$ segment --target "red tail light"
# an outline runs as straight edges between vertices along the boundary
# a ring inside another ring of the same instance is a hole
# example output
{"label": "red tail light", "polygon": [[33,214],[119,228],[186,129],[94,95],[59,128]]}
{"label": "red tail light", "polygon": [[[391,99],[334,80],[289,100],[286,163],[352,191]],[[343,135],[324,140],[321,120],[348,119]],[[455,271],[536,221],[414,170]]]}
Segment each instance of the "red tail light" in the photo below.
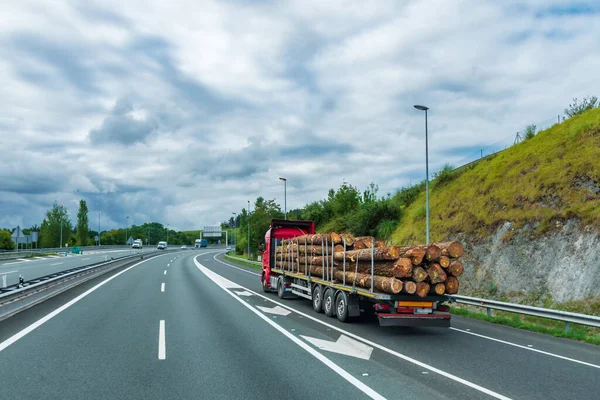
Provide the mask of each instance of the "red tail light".
{"label": "red tail light", "polygon": [[389,312],[390,308],[389,304],[385,303],[376,303],[374,307],[376,311],[381,312]]}
{"label": "red tail light", "polygon": [[444,312],[449,312],[450,308],[449,306],[445,305],[441,305],[437,307],[437,311]]}

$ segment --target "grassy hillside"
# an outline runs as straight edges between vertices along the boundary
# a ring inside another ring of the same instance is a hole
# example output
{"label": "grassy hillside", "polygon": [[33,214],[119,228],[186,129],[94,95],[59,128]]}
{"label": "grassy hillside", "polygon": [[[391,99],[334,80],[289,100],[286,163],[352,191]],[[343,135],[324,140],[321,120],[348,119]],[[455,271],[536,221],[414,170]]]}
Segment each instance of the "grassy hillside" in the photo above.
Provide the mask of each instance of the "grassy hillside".
{"label": "grassy hillside", "polygon": [[[430,187],[431,237],[433,241],[443,240],[450,234],[461,232],[475,235],[482,238],[505,221],[511,221],[518,227],[528,223],[534,223],[535,233],[541,235],[559,226],[561,221],[573,218],[579,219],[583,225],[600,226],[600,108],[579,115],[539,133],[535,136],[492,157],[453,173],[442,174]],[[405,209],[399,225],[392,236],[393,242],[401,244],[425,241],[425,194],[423,189],[417,198]]]}

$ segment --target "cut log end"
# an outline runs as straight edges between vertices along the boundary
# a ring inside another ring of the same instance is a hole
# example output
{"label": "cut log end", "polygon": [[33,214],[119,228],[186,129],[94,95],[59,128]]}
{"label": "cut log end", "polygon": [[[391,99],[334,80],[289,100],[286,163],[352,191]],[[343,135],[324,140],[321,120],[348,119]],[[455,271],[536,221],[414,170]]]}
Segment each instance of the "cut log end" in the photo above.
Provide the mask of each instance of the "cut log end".
{"label": "cut log end", "polygon": [[464,270],[464,267],[461,261],[457,260],[453,262],[452,262],[450,266],[448,267],[448,271],[452,276],[457,277],[458,277],[463,274]]}
{"label": "cut log end", "polygon": [[413,267],[412,262],[410,259],[406,258],[400,258],[395,262],[394,266],[396,273],[396,277],[401,278],[407,278],[412,276],[413,271]]}
{"label": "cut log end", "polygon": [[446,290],[446,287],[444,283],[438,283],[434,286],[434,290],[435,294],[440,295],[441,295],[445,294]]}
{"label": "cut log end", "polygon": [[403,288],[403,283],[402,281],[397,279],[391,278],[390,287],[392,293],[397,294],[401,292]]}
{"label": "cut log end", "polygon": [[454,241],[450,242],[438,243],[437,246],[442,250],[442,254],[454,258],[458,258],[462,256],[464,251],[464,247],[461,243]]}
{"label": "cut log end", "polygon": [[428,275],[424,268],[420,267],[413,268],[413,272],[412,276],[415,282],[419,283],[424,281],[427,277]]}
{"label": "cut log end", "polygon": [[417,284],[416,290],[416,294],[417,296],[422,298],[427,296],[430,291],[430,286],[428,283],[424,282],[421,282]]}
{"label": "cut log end", "polygon": [[449,276],[451,277],[448,277],[445,283],[446,293],[449,294],[458,294],[459,282],[457,278],[453,276]]}
{"label": "cut log end", "polygon": [[428,246],[427,247],[426,252],[426,256],[425,256],[428,261],[436,261],[440,258],[441,254],[441,249],[437,246],[433,244]]}
{"label": "cut log end", "polygon": [[441,283],[445,281],[447,277],[447,275],[444,270],[439,264],[435,263],[433,263],[428,267],[427,272],[431,283],[434,284]]}
{"label": "cut log end", "polygon": [[449,257],[442,255],[444,256],[440,256],[440,258],[438,262],[442,268],[448,268],[450,265],[451,261]]}
{"label": "cut log end", "polygon": [[403,292],[411,295],[415,293],[417,288],[417,284],[415,282],[411,281],[404,281],[403,286]]}

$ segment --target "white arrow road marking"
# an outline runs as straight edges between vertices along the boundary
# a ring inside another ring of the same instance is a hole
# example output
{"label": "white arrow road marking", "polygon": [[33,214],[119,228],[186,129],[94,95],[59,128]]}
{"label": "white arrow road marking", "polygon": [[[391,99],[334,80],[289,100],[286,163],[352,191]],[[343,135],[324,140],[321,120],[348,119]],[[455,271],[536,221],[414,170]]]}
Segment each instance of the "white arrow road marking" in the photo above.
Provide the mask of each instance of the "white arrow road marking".
{"label": "white arrow road marking", "polygon": [[371,399],[380,400],[385,400],[385,398],[365,384],[353,376],[348,372],[330,360],[322,354],[308,345],[297,337],[287,331],[238,297],[233,294],[233,292],[220,285],[223,280],[228,281],[224,278],[219,279],[219,275],[208,269],[201,264],[194,257],[194,262],[199,269],[211,280],[223,288],[227,294],[228,294],[279,332],[328,367]]}
{"label": "white arrow road marking", "polygon": [[258,308],[262,311],[267,313],[285,316],[289,315],[291,312],[288,310],[279,306],[273,307],[274,308],[269,307],[255,306]]}
{"label": "white arrow road marking", "polygon": [[246,291],[243,291],[239,292],[235,292],[237,295],[242,296],[252,296],[252,294],[250,292]]}
{"label": "white arrow road marking", "polygon": [[360,358],[365,360],[369,360],[372,354],[373,348],[342,334],[336,342],[300,335],[304,339],[315,346],[322,350]]}

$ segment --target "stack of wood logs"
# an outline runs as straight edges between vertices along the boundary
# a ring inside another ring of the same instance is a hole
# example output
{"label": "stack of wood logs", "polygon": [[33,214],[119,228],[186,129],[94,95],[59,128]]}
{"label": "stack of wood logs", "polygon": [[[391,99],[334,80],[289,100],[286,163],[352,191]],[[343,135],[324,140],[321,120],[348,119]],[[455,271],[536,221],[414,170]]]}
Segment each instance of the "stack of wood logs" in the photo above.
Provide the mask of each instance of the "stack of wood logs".
{"label": "stack of wood logs", "polygon": [[463,255],[463,246],[457,242],[449,242],[401,247],[395,246],[387,246],[384,242],[375,240],[371,237],[352,237],[350,234],[331,233],[306,235],[283,241],[276,248],[275,256],[276,266],[291,272],[314,276],[350,285],[370,289],[372,284],[375,290],[391,294],[405,293],[423,298],[430,295],[457,294],[459,286],[458,277],[465,271],[459,258]]}

